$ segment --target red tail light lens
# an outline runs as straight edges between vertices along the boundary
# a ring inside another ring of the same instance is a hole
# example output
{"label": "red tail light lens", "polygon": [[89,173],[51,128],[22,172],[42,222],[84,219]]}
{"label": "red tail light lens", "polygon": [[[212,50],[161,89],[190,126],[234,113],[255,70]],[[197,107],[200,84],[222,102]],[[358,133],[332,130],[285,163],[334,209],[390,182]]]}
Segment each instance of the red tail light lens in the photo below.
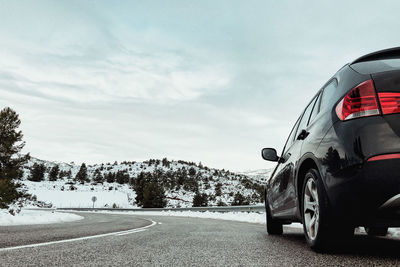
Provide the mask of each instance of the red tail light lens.
{"label": "red tail light lens", "polygon": [[400,93],[388,92],[384,92],[382,93],[378,93],[378,95],[382,109],[382,113],[385,114],[400,113]]}
{"label": "red tail light lens", "polygon": [[336,113],[341,120],[345,120],[362,117],[375,115],[379,115],[380,113],[377,102],[375,90],[374,85],[372,80],[367,80],[354,88],[342,99],[336,107]]}

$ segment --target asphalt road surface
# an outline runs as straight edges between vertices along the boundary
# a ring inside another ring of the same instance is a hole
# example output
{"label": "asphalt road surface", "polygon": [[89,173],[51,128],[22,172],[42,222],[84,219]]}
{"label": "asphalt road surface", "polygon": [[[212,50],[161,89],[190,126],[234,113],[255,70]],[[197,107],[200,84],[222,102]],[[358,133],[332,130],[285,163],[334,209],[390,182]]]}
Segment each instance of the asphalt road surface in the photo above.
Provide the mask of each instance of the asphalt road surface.
{"label": "asphalt road surface", "polygon": [[[286,227],[283,236],[267,236],[264,225],[230,221],[208,219],[156,216],[142,216],[84,213],[79,213],[85,220],[60,224],[28,226],[0,227],[0,266],[358,266],[381,265],[400,265],[400,239],[372,238],[358,233],[353,240],[344,244],[340,250],[326,254],[317,254],[309,249],[300,229]],[[39,246],[35,244],[49,242]],[[87,235],[94,238],[87,239]]]}

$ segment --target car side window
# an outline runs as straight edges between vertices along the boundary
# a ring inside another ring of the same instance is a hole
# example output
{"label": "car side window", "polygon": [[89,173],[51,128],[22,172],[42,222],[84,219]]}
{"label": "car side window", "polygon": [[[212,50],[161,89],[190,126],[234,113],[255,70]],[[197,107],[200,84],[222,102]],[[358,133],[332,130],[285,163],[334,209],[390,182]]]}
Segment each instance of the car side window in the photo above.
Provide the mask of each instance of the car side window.
{"label": "car side window", "polygon": [[325,111],[330,105],[332,99],[335,93],[337,87],[337,83],[336,79],[334,79],[327,85],[323,88],[322,95],[320,103],[319,111]]}
{"label": "car side window", "polygon": [[296,132],[295,139],[299,135],[301,131],[307,127],[311,112],[315,104],[317,98],[315,97],[310,103],[305,110],[299,124],[299,126]]}
{"label": "car side window", "polygon": [[288,149],[290,148],[294,141],[294,136],[297,130],[298,124],[299,126],[300,119],[300,117],[296,122],[292,129],[291,133],[290,134],[285,145],[284,152]]}
{"label": "car side window", "polygon": [[321,100],[321,93],[319,93],[316,100],[314,107],[312,110],[312,112],[309,120],[309,124],[310,124],[319,112],[319,111],[318,107]]}

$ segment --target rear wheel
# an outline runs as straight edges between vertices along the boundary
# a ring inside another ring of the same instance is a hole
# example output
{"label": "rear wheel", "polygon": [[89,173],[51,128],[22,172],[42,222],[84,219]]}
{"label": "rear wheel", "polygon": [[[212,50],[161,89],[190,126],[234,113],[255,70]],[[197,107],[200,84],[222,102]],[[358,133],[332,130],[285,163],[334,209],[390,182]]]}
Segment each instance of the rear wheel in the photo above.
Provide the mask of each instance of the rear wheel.
{"label": "rear wheel", "polygon": [[302,193],[302,209],[303,226],[306,239],[307,242],[314,251],[322,251],[327,249],[337,241],[346,237],[352,236],[354,233],[354,227],[343,225],[339,223],[333,223],[333,220],[330,220],[329,208],[329,204],[322,182],[321,178],[317,170],[313,169],[310,169],[305,176]]}
{"label": "rear wheel", "polygon": [[267,198],[266,193],[265,194],[265,203],[266,219],[266,223],[267,231],[269,235],[281,235],[283,232],[283,226],[281,222],[277,219],[275,219],[272,217]]}
{"label": "rear wheel", "polygon": [[388,227],[364,227],[364,228],[368,235],[373,236],[386,236],[388,232]]}

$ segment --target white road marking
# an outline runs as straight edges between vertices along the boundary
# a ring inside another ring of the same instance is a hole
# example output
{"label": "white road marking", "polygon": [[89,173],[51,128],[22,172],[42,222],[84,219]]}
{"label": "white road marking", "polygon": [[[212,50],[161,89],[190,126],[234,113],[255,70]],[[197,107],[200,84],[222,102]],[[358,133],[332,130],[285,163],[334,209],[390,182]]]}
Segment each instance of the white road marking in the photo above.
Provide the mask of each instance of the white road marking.
{"label": "white road marking", "polygon": [[124,233],[115,234],[118,236],[121,236],[130,234],[140,232],[146,231],[148,229],[139,229],[141,230],[136,230],[128,231]]}
{"label": "white road marking", "polygon": [[91,239],[110,236],[116,236],[134,233],[140,232],[144,231],[153,226],[157,224],[157,222],[147,219],[152,222],[150,225],[144,227],[128,230],[97,235],[91,236],[82,237],[69,239],[54,241],[40,243],[34,244],[25,245],[12,247],[0,248],[0,252],[19,249],[37,247],[50,245],[64,243],[73,242]]}

